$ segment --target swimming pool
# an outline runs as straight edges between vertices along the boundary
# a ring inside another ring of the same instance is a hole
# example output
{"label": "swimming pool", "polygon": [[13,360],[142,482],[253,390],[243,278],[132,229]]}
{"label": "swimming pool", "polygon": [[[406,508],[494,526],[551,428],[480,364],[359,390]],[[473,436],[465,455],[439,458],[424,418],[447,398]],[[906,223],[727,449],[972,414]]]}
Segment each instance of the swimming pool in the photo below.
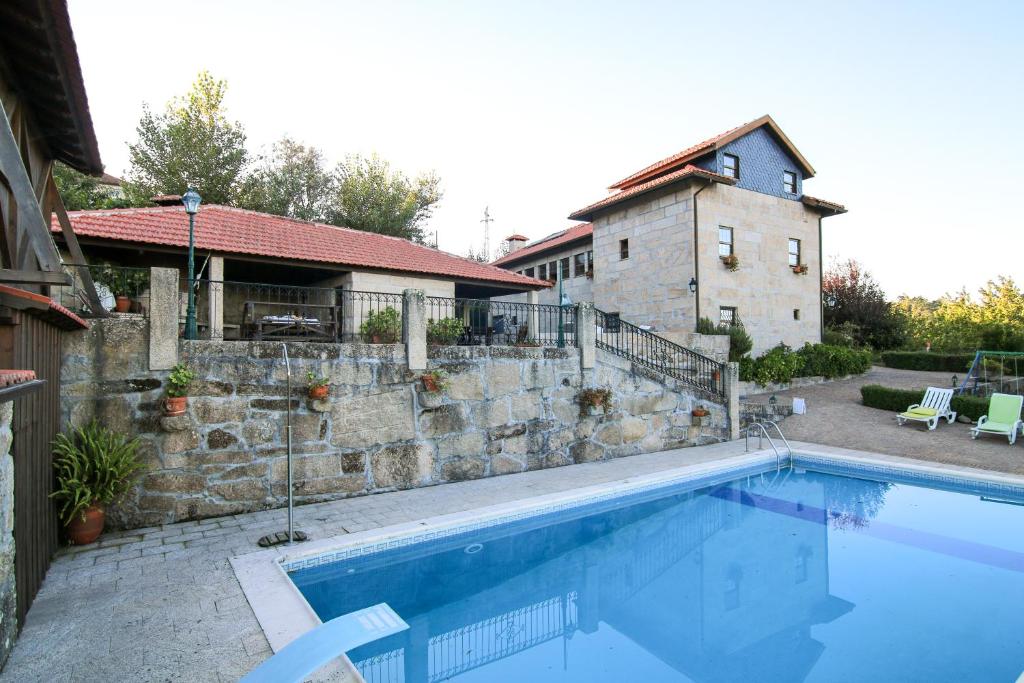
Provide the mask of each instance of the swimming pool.
{"label": "swimming pool", "polygon": [[447,681],[676,681],[1015,680],[1024,670],[1024,490],[963,480],[953,476],[931,478],[806,461],[796,467],[765,471],[763,465],[589,502],[456,533],[301,563],[288,574],[322,621],[385,601],[411,626],[408,631],[354,650],[348,656],[369,683]]}

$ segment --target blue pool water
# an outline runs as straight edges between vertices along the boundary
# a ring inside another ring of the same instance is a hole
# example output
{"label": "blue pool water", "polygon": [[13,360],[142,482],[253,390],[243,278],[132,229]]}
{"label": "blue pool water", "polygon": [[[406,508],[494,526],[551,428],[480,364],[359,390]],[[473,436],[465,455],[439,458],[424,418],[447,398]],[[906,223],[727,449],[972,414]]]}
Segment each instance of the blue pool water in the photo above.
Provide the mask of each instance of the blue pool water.
{"label": "blue pool water", "polygon": [[735,681],[1015,681],[1024,671],[1024,506],[1003,499],[810,471],[776,470],[690,491],[681,486],[293,572],[292,579],[323,621],[383,601],[410,623],[410,630],[349,653],[369,683],[456,681],[460,682]]}

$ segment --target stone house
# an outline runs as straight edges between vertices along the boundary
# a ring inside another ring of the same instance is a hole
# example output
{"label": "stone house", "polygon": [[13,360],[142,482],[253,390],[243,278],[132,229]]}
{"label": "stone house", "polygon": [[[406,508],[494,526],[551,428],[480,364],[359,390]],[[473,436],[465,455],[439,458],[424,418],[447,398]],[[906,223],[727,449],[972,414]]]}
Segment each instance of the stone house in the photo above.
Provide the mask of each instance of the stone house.
{"label": "stone house", "polygon": [[769,116],[764,116],[655,163],[610,185],[611,195],[571,214],[568,218],[586,222],[528,244],[519,239],[509,240],[509,253],[493,264],[535,278],[550,276],[550,263],[569,264],[558,270],[567,291],[633,323],[645,325],[676,342],[687,346],[699,318],[730,324],[740,320],[753,338],[755,355],[782,342],[792,346],[821,341],[822,219],[847,212],[843,206],[804,194],[804,184],[816,171]]}

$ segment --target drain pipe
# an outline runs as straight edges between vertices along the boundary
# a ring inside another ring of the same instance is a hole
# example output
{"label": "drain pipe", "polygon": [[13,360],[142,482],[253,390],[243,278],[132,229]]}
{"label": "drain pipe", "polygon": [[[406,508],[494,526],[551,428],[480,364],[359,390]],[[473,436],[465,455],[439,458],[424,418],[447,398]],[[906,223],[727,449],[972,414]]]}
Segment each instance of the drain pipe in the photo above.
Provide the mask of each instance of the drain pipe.
{"label": "drain pipe", "polygon": [[283,352],[286,365],[287,384],[286,401],[286,449],[287,473],[288,535],[288,546],[294,542],[293,505],[293,472],[292,449],[291,404],[292,396],[290,360],[286,342],[282,342]]}

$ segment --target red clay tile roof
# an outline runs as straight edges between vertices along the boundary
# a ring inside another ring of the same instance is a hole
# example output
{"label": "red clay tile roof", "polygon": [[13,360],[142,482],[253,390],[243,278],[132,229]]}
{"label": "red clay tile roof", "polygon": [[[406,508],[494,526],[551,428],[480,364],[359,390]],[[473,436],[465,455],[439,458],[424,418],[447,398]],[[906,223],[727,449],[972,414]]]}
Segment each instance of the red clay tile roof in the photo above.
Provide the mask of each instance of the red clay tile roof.
{"label": "red clay tile roof", "polygon": [[90,324],[68,309],[46,296],[36,293],[27,291],[6,285],[0,285],[0,295],[4,295],[46,306],[46,317],[64,329],[72,329],[77,328],[88,329]]}
{"label": "red clay tile roof", "polygon": [[[643,194],[673,182],[692,177],[728,184],[736,184],[736,179],[725,176],[688,164],[683,168],[668,174],[614,193],[603,199],[575,212],[569,216],[570,219],[579,220],[592,220],[597,210],[607,208],[633,197]],[[519,254],[522,250],[513,253]]]}
{"label": "red clay tile roof", "polygon": [[1,369],[0,372],[0,388],[5,388],[31,381],[36,380],[36,373],[32,370]]}
{"label": "red clay tile roof", "polygon": [[[547,283],[395,237],[321,224],[218,205],[204,205],[194,219],[196,248],[226,254],[241,254],[338,265],[424,274],[456,279],[529,287],[547,287]],[[183,206],[161,206],[145,208],[68,212],[76,236],[188,248],[188,220]],[[55,219],[51,227],[55,233],[61,229]]]}
{"label": "red clay tile roof", "polygon": [[505,238],[505,241],[528,241],[528,237],[517,233],[509,236]]}
{"label": "red clay tile roof", "polygon": [[592,237],[593,227],[590,223],[576,225],[564,230],[545,237],[492,262],[492,265],[504,265],[517,262],[525,258],[548,252],[566,244]]}
{"label": "red clay tile roof", "polygon": [[729,130],[663,159],[611,185],[608,189],[626,189],[635,184],[648,180],[651,176],[671,170],[712,151],[718,147],[763,126],[767,126],[775,136],[802,167],[806,178],[814,177],[814,170],[770,116],[766,115]]}

